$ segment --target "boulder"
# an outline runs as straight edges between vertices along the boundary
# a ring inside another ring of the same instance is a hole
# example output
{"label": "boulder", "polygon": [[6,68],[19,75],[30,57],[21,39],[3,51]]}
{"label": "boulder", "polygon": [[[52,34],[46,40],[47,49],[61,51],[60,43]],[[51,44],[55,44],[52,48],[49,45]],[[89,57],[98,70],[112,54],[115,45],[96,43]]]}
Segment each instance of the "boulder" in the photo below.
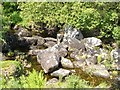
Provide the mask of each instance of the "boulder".
{"label": "boulder", "polygon": [[72,27],[66,27],[64,33],[65,31],[64,36],[64,40],[68,37],[75,38],[79,40],[83,39],[83,36],[80,30],[78,30]]}
{"label": "boulder", "polygon": [[0,52],[0,61],[7,59],[6,58],[3,54],[4,53]]}
{"label": "boulder", "polygon": [[35,36],[36,39],[37,37],[37,46],[40,46],[44,44],[45,43],[45,39],[39,36]]}
{"label": "boulder", "polygon": [[34,50],[29,50],[28,55],[36,55],[40,52],[42,51],[40,49],[36,49]]}
{"label": "boulder", "polygon": [[116,65],[115,69],[120,70],[120,49],[118,48],[116,48],[112,50],[110,54],[111,56],[112,61],[113,59],[113,63],[115,63],[115,67]]}
{"label": "boulder", "polygon": [[57,69],[59,65],[60,59],[59,55],[52,51],[49,50],[51,49],[44,49],[46,50],[41,50],[37,55],[37,60],[41,65],[45,73],[49,73]]}
{"label": "boulder", "polygon": [[52,85],[53,83],[57,83],[59,80],[57,78],[53,78],[49,80],[46,82],[46,85]]}
{"label": "boulder", "polygon": [[55,72],[51,73],[51,76],[60,77],[64,77],[70,74],[70,70],[68,70],[60,68],[61,69],[54,71]]}
{"label": "boulder", "polygon": [[98,46],[102,45],[102,41],[99,39],[94,37],[90,37],[88,38],[84,38],[84,42],[86,49],[90,49],[95,47]]}
{"label": "boulder", "polygon": [[116,49],[118,48],[114,49],[111,51],[111,58],[114,60],[120,61],[120,49]]}
{"label": "boulder", "polygon": [[63,68],[74,68],[73,64],[69,59],[62,57],[61,59],[61,63]]}
{"label": "boulder", "polygon": [[44,46],[48,47],[52,47],[53,46],[57,43],[56,42],[50,41],[46,41],[44,44]]}
{"label": "boulder", "polygon": [[44,38],[45,40],[46,41],[50,41],[57,42],[57,39],[49,37]]}
{"label": "boulder", "polygon": [[26,29],[25,29],[21,27],[15,32],[17,33],[14,33],[20,37],[27,37],[32,36],[32,33]]}
{"label": "boulder", "polygon": [[97,61],[97,56],[88,56],[86,60],[85,60],[87,64],[87,65],[96,64],[97,64],[98,60]]}
{"label": "boulder", "polygon": [[76,39],[77,38],[66,37],[68,38],[64,41],[62,42],[66,45],[68,45],[69,49],[69,51],[73,51],[75,49],[81,50],[79,49],[85,50],[85,47],[83,42]]}
{"label": "boulder", "polygon": [[99,65],[101,64],[97,65],[91,65],[87,66],[82,70],[93,75],[98,76],[105,78],[109,78],[110,76],[109,72],[108,71],[104,65]]}
{"label": "boulder", "polygon": [[37,38],[35,37],[23,37],[23,40],[24,38],[26,42],[30,45],[37,45]]}

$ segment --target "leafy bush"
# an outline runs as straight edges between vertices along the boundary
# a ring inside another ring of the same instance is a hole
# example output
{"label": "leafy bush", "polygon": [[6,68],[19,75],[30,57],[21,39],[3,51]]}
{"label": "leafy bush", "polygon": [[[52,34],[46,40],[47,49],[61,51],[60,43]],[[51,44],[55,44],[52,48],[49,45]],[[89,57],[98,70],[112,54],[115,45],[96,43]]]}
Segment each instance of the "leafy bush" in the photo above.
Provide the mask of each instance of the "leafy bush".
{"label": "leafy bush", "polygon": [[[32,23],[31,22],[37,23],[35,22],[40,22],[45,23],[48,27],[55,26],[63,27],[65,25],[71,25],[76,27],[77,28],[82,30],[82,32],[89,32],[84,36],[89,35],[95,34],[97,36],[99,35],[100,38],[109,39],[107,38],[112,38],[112,32],[114,28],[114,27],[118,26],[119,19],[119,15],[120,7],[119,9],[120,3],[113,3],[115,2],[109,3],[103,3],[93,2],[95,3],[87,2],[82,3],[76,2],[66,2],[68,3],[62,2],[55,2],[57,3],[49,2],[51,3],[46,2],[42,2],[38,3],[33,2],[31,3],[20,3],[19,6],[20,10],[21,8],[21,12],[20,14],[23,21],[21,24],[26,26],[27,24],[28,26]],[[90,34],[91,31],[94,31],[94,33],[93,32]]]}
{"label": "leafy bush", "polygon": [[113,34],[113,38],[117,41],[119,48],[120,46],[120,26],[116,27],[114,27]]}
{"label": "leafy bush", "polygon": [[21,76],[19,77],[21,78],[17,78],[13,77],[13,76],[8,79],[2,78],[2,81],[0,81],[2,87],[0,88],[43,88],[45,84],[46,80],[43,75],[43,72],[42,71],[38,73],[36,70],[32,70],[34,71],[30,72],[28,76],[23,75]]}
{"label": "leafy bush", "polygon": [[86,82],[85,80],[80,78],[80,77],[75,75],[70,75],[72,76],[68,76],[66,79],[66,87],[69,88],[90,88],[90,86],[87,80]]}

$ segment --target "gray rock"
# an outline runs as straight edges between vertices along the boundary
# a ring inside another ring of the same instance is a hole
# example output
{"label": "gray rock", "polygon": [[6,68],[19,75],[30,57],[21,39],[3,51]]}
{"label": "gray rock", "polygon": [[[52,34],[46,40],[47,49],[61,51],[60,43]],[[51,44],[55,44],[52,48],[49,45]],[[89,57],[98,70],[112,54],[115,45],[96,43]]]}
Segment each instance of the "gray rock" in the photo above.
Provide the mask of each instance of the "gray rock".
{"label": "gray rock", "polygon": [[57,43],[52,41],[48,41],[44,43],[44,46],[49,47],[51,47],[55,45]]}
{"label": "gray rock", "polygon": [[50,85],[54,83],[57,83],[59,80],[57,78],[53,78],[51,79],[46,82],[46,85]]}
{"label": "gray rock", "polygon": [[57,39],[49,37],[44,38],[45,40],[46,41],[50,41],[57,42]]}
{"label": "gray rock", "polygon": [[33,45],[39,45],[37,46],[42,45],[43,45],[45,41],[44,38],[38,36],[34,36],[32,37],[23,37],[23,39],[25,39],[28,44]]}
{"label": "gray rock", "polygon": [[52,73],[51,72],[51,76],[59,77],[61,77],[59,76],[64,77],[70,74],[70,70],[68,70],[60,68],[59,70],[55,71]]}
{"label": "gray rock", "polygon": [[86,54],[85,54],[79,50],[77,50],[73,52],[70,54],[70,57],[75,59],[76,60],[85,60],[86,58]]}
{"label": "gray rock", "polygon": [[0,61],[7,59],[6,58],[3,54],[4,53],[0,52]]}
{"label": "gray rock", "polygon": [[96,76],[99,76],[105,78],[109,78],[110,76],[109,72],[108,71],[104,65],[88,65],[90,66],[86,66],[86,69],[85,67],[83,71],[87,72],[88,73],[92,74]]}
{"label": "gray rock", "polygon": [[86,60],[85,60],[87,64],[87,65],[96,64],[97,64],[98,60],[97,61],[97,56],[89,56],[89,58],[88,56]]}
{"label": "gray rock", "polygon": [[118,48],[119,49],[115,48],[117,49],[113,49],[110,54],[111,56],[111,60],[112,58],[113,62],[115,65],[116,66],[115,69],[120,70],[120,49]]}
{"label": "gray rock", "polygon": [[36,45],[37,43],[37,38],[35,37],[23,37],[23,39],[25,39],[28,44],[31,45]]}
{"label": "gray rock", "polygon": [[111,52],[111,58],[114,60],[120,61],[120,49],[113,49]]}
{"label": "gray rock", "polygon": [[67,37],[66,41],[63,41],[64,44],[68,45],[69,49],[70,47],[69,51],[74,51],[74,49],[76,49],[81,50],[79,49],[85,50],[85,47],[83,42],[78,40],[75,38]]}
{"label": "gray rock", "polygon": [[74,68],[73,64],[69,59],[62,57],[61,59],[61,63],[64,69],[65,68]]}
{"label": "gray rock", "polygon": [[44,49],[46,50],[42,50],[38,53],[37,58],[37,60],[41,65],[45,73],[49,73],[57,69],[60,61],[60,59],[59,55],[54,52],[49,50],[50,49]]}
{"label": "gray rock", "polygon": [[64,34],[57,34],[57,44],[59,45],[62,41],[64,36],[62,35]]}
{"label": "gray rock", "polygon": [[16,32],[15,34],[19,36],[20,37],[27,37],[32,36],[32,33],[28,31],[28,30],[23,28],[19,28]]}
{"label": "gray rock", "polygon": [[37,37],[37,45],[39,46],[44,44],[45,43],[45,39],[41,37],[37,36],[38,37],[35,36],[36,39]]}
{"label": "gray rock", "polygon": [[95,47],[98,46],[102,45],[102,41],[99,39],[94,37],[90,37],[88,38],[84,38],[85,44],[86,49],[90,49]]}
{"label": "gray rock", "polygon": [[86,63],[84,62],[86,61],[83,60],[79,61],[73,61],[74,67],[77,68],[84,68]]}
{"label": "gray rock", "polygon": [[83,39],[83,35],[82,35],[81,31],[71,27],[67,27],[65,28],[64,41],[66,38],[67,37],[75,38],[79,40]]}
{"label": "gray rock", "polygon": [[39,49],[35,49],[37,50],[29,50],[28,55],[36,55],[40,52],[42,51]]}

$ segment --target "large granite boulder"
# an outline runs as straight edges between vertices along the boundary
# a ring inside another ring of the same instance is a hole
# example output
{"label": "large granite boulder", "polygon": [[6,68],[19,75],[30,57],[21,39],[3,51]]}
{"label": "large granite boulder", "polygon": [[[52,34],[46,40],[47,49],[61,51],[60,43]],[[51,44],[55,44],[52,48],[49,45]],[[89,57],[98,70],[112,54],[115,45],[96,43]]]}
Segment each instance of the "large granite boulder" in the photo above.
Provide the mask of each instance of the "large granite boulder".
{"label": "large granite boulder", "polygon": [[61,63],[63,68],[74,68],[73,63],[71,62],[72,61],[66,58],[62,57],[61,59]]}
{"label": "large granite boulder", "polygon": [[61,69],[54,71],[55,72],[51,73],[51,76],[60,77],[64,77],[70,74],[71,73],[70,70],[59,68]]}
{"label": "large granite boulder", "polygon": [[108,71],[104,65],[99,65],[101,64],[97,65],[91,65],[87,66],[82,70],[90,74],[101,77],[105,78],[109,78],[110,76],[110,75]]}
{"label": "large granite boulder", "polygon": [[86,49],[90,49],[95,47],[98,46],[102,45],[102,41],[100,39],[93,37],[87,37],[89,38],[84,38],[84,42]]}
{"label": "large granite boulder", "polygon": [[49,73],[57,69],[59,65],[60,59],[59,55],[54,52],[47,50],[42,50],[38,53],[37,58],[37,60],[41,65],[45,73]]}
{"label": "large granite boulder", "polygon": [[78,30],[72,27],[66,27],[65,30],[64,36],[64,40],[68,39],[66,38],[68,37],[75,38],[79,40],[83,39],[83,36],[80,30]]}
{"label": "large granite boulder", "polygon": [[83,42],[78,40],[79,39],[68,37],[67,38],[64,42],[63,40],[63,43],[68,46],[69,50],[68,48],[69,51],[74,51],[76,49],[81,50],[79,49],[85,50],[85,47]]}

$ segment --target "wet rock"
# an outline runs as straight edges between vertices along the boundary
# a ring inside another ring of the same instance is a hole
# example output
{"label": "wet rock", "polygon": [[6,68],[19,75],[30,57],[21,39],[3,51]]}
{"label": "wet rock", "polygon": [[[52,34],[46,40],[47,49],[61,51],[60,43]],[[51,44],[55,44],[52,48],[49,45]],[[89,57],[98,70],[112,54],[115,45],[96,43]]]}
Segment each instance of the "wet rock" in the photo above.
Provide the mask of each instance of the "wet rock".
{"label": "wet rock", "polygon": [[46,41],[48,42],[44,43],[44,46],[49,47],[51,47],[55,45],[57,43],[52,41]]}
{"label": "wet rock", "polygon": [[59,65],[60,59],[59,55],[55,53],[54,52],[49,50],[50,49],[45,49],[47,50],[42,50],[38,53],[37,58],[37,60],[41,65],[45,73],[49,73],[57,69]]}
{"label": "wet rock", "polygon": [[0,64],[0,73],[1,71],[0,76],[3,76],[8,77],[12,75],[15,76],[19,76],[20,75],[22,71],[22,67],[20,63],[20,62],[15,61],[11,61],[7,60],[9,61],[1,61]]}
{"label": "wet rock", "polygon": [[90,65],[83,69],[85,70],[82,70],[88,73],[92,74],[96,76],[99,76],[105,78],[109,78],[110,76],[109,72],[108,71],[104,65],[99,65],[101,64],[97,65]]}
{"label": "wet rock", "polygon": [[83,39],[83,36],[80,30],[78,30],[72,27],[66,27],[65,29],[64,40],[68,37],[75,38],[79,40]]}
{"label": "wet rock", "polygon": [[102,41],[99,39],[94,37],[90,37],[88,38],[84,38],[85,45],[86,49],[90,49],[94,47],[102,45]]}
{"label": "wet rock", "polygon": [[84,68],[86,63],[85,62],[84,60],[79,60],[81,61],[73,61],[74,67],[77,68]]}
{"label": "wet rock", "polygon": [[65,68],[74,68],[73,64],[69,59],[62,57],[61,59],[61,63],[64,69]]}
{"label": "wet rock", "polygon": [[61,77],[59,76],[64,77],[70,74],[70,70],[68,70],[60,68],[59,70],[55,71],[52,73],[51,72],[51,76],[59,77]]}

